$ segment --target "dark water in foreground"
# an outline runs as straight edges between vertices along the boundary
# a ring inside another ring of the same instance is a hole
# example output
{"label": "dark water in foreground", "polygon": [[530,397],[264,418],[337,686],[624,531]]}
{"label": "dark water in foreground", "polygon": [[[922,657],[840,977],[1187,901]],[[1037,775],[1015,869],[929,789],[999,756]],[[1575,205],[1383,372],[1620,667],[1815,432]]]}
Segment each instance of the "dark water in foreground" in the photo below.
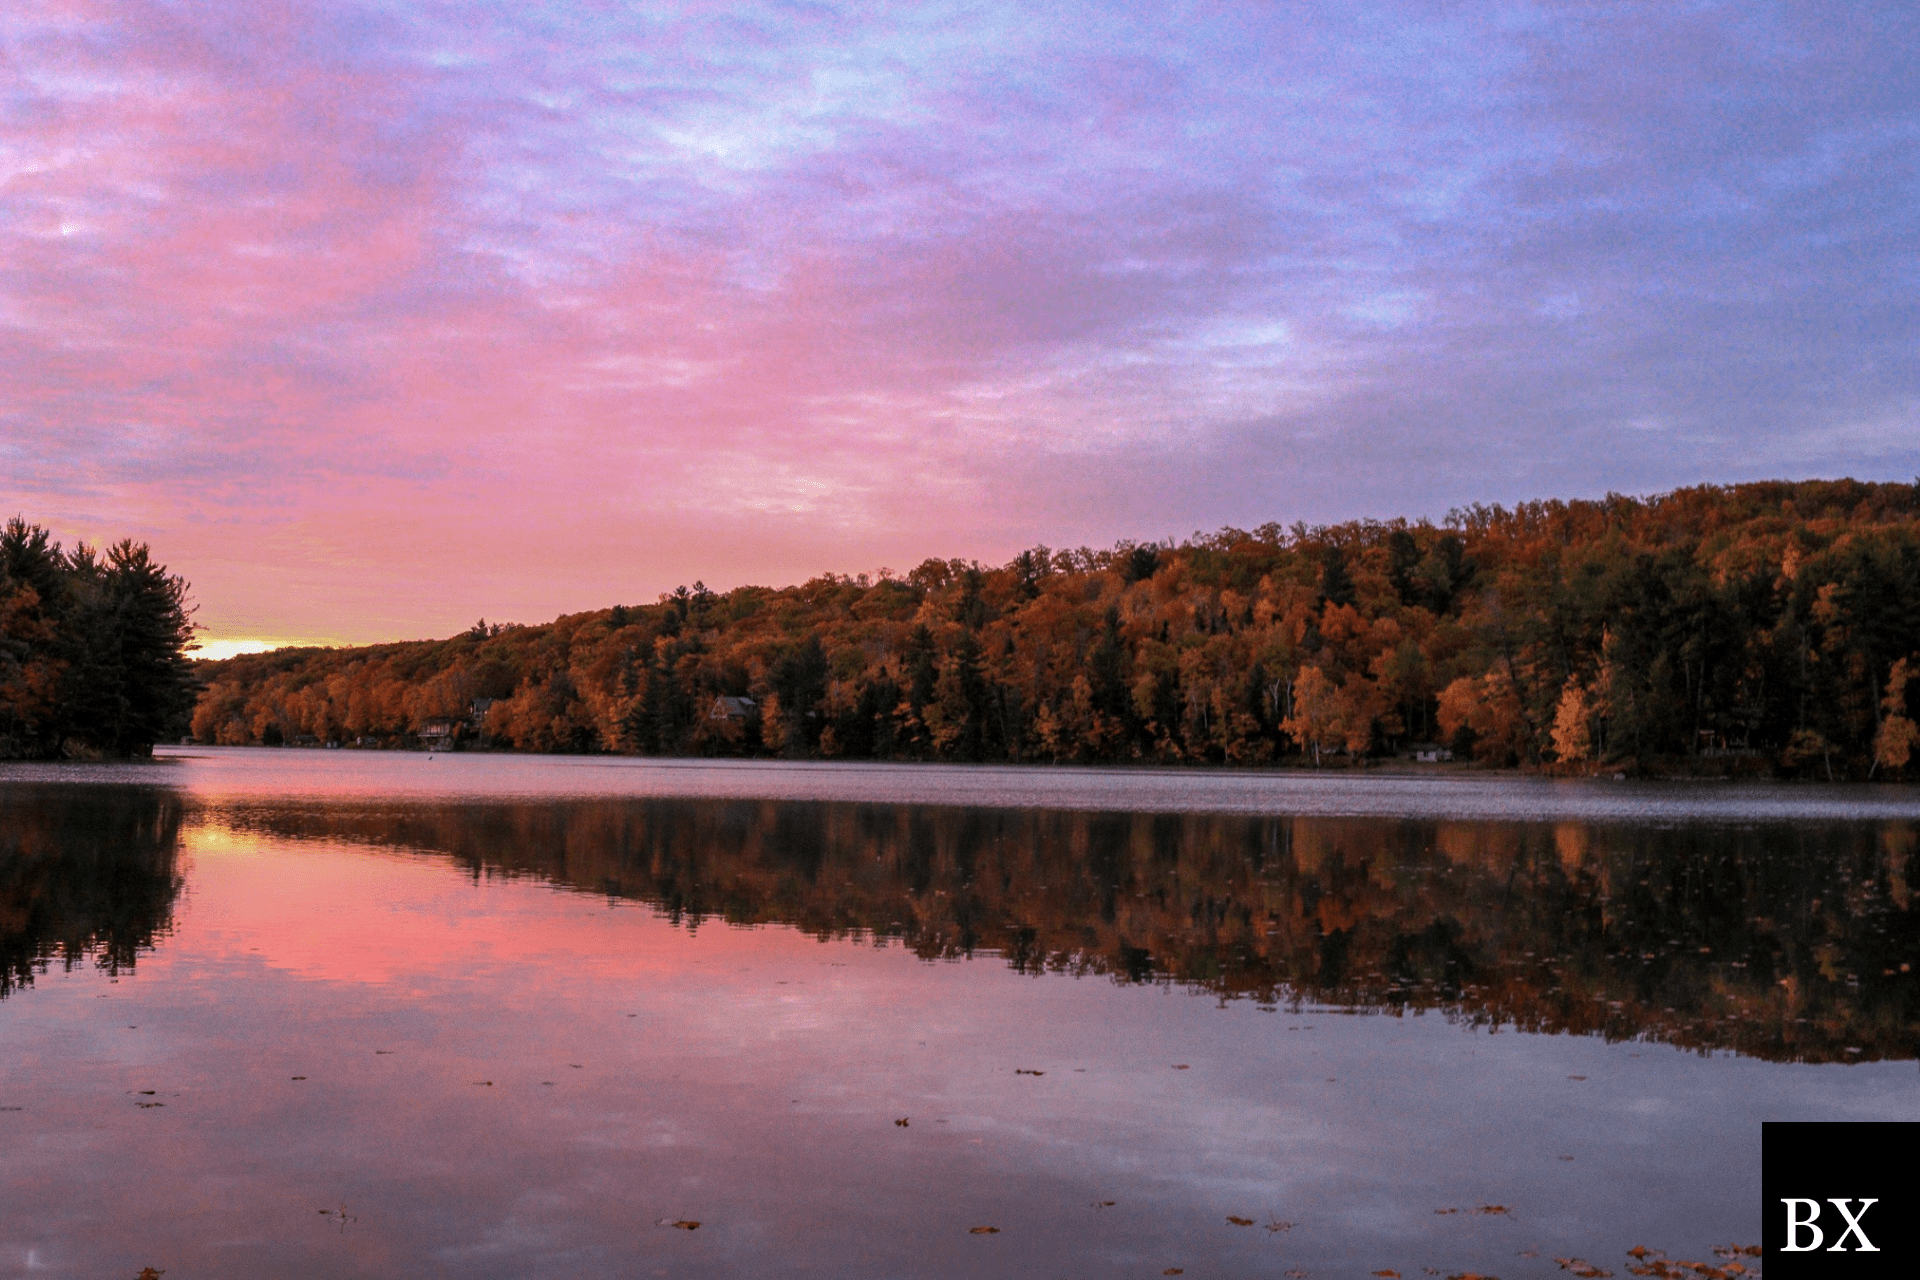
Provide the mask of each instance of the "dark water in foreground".
{"label": "dark water in foreground", "polygon": [[1920,1119],[1920,932],[1906,875],[1920,840],[1920,795],[1909,789],[1689,789],[1486,780],[1427,782],[1031,771],[1000,786],[996,770],[719,770],[572,761],[224,750],[142,767],[0,771],[0,1275],[337,1276],[1130,1276],[1565,1275],[1556,1258],[1581,1258],[1623,1277],[1635,1244],[1720,1265],[1711,1248],[1759,1239],[1758,1126],[1763,1119]]}

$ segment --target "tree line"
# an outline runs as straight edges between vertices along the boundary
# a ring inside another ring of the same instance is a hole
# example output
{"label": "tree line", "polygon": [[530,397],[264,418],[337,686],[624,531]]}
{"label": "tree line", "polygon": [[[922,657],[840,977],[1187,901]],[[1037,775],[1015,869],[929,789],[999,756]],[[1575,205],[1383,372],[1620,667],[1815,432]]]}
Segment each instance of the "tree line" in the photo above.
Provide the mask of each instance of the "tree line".
{"label": "tree line", "polygon": [[1901,776],[1920,750],[1920,486],[1839,480],[1694,487],[1658,496],[1465,508],[1438,524],[1400,520],[1218,531],[1181,542],[1022,552],[1003,566],[930,559],[907,574],[826,575],[787,589],[683,587],[650,603],[569,615],[538,627],[483,624],[445,640],[248,655],[209,665],[191,729],[202,742],[415,744],[425,728],[508,749],[863,759],[1352,763],[1424,747],[1491,764],[1576,770],[1673,767],[1855,778]]}
{"label": "tree line", "polygon": [[101,551],[83,543],[65,551],[45,529],[16,516],[0,532],[0,758],[54,759],[150,754],[154,744],[186,733],[200,687],[193,663],[185,654],[194,639],[185,581],[154,561],[147,546],[125,539]]}
{"label": "tree line", "polygon": [[1920,990],[1900,969],[1920,941],[1908,872],[1920,838],[1913,822],[1698,827],[1129,813],[778,801],[621,798],[374,805],[326,802],[259,810],[245,818],[251,835],[443,853],[478,880],[533,878],[597,898],[642,901],[676,924],[784,925],[821,939],[893,940],[928,961],[997,955],[1019,972],[1104,975],[1118,982],[1174,983],[1215,997],[1440,1015],[1469,1025],[1669,1043],[1703,1052],[1732,1051],[1776,1061],[1839,1062],[1913,1059],[1920,1048]]}

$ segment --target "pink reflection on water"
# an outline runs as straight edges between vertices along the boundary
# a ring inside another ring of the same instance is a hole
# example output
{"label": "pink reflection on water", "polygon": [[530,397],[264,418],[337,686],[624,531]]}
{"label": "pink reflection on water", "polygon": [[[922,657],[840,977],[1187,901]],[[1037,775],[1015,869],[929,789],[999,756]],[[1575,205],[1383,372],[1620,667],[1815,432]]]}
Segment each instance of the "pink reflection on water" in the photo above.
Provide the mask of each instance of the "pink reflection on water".
{"label": "pink reflection on water", "polygon": [[[894,947],[819,942],[786,928],[680,927],[648,910],[520,879],[474,878],[442,858],[265,838],[214,820],[188,830],[188,885],[173,934],[119,983],[87,970],[48,978],[0,1007],[4,1075],[0,1137],[0,1264],[91,1276],[162,1266],[173,1276],[983,1275],[1268,1274],[1333,1267],[1491,1269],[1526,1249],[1606,1257],[1644,1239],[1706,1244],[1752,1235],[1752,1159],[1740,1142],[1760,1118],[1871,1099],[1900,1065],[1817,1072],[1565,1038],[1473,1035],[1435,1020],[1257,1012],[1176,991],[1013,973],[996,960],[929,965]],[[1511,1215],[1435,1217],[1436,1207],[1513,1205]]]}

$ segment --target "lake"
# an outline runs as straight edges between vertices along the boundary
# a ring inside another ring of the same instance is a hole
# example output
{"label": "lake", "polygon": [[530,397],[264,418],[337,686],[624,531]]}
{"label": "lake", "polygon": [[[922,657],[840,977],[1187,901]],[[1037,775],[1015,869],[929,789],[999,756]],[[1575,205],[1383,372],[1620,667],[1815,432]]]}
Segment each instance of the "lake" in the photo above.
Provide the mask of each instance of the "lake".
{"label": "lake", "polygon": [[136,765],[0,766],[0,1275],[291,1277],[870,1276],[1553,1276],[1628,1273],[1634,1246],[1725,1269],[1760,1239],[1759,1123],[1773,1119],[1920,1120],[1920,943],[1908,866],[1920,843],[1920,789],[1287,773],[797,764],[191,748]]}

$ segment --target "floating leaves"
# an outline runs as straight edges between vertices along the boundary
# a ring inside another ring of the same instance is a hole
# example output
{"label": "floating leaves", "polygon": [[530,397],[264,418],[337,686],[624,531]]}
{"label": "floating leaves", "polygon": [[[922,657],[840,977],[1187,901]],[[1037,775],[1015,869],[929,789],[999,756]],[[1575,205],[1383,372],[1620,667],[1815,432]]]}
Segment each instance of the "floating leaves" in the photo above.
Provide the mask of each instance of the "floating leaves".
{"label": "floating leaves", "polygon": [[1283,1233],[1291,1230],[1295,1224],[1289,1221],[1279,1220],[1273,1217],[1265,1225],[1265,1229],[1272,1233]]}
{"label": "floating leaves", "polygon": [[1176,1070],[1190,1070],[1190,1064],[1173,1064],[1171,1069]]}
{"label": "floating leaves", "polygon": [[1612,1272],[1578,1258],[1557,1258],[1553,1259],[1561,1268],[1584,1280],[1599,1280],[1613,1276]]}
{"label": "floating leaves", "polygon": [[[1668,1259],[1659,1251],[1638,1246],[1627,1251],[1628,1255],[1640,1260],[1640,1265],[1631,1265],[1626,1269],[1635,1276],[1653,1277],[1657,1280],[1739,1280],[1750,1273],[1746,1266],[1736,1261],[1730,1261],[1720,1266],[1694,1261]],[[1761,1256],[1761,1246],[1716,1246],[1712,1252],[1722,1257]]]}
{"label": "floating leaves", "polygon": [[703,1224],[698,1220],[677,1219],[669,1217],[658,1220],[656,1225],[664,1227],[692,1231],[697,1229]]}
{"label": "floating leaves", "polygon": [[975,1226],[969,1229],[970,1234],[980,1235],[997,1234],[1001,1230],[996,1226],[983,1225],[979,1226]]}
{"label": "floating leaves", "polygon": [[1231,1215],[1227,1215],[1226,1220],[1230,1224],[1238,1226],[1249,1226],[1254,1225],[1254,1219]]}
{"label": "floating leaves", "polygon": [[1046,1073],[1042,1070],[1028,1069],[1015,1069],[1014,1074],[1021,1074],[1034,1076],[1037,1077],[1042,1076]]}
{"label": "floating leaves", "polygon": [[894,1119],[893,1124],[897,1127],[906,1128],[910,1126],[910,1120],[907,1116]]}
{"label": "floating leaves", "polygon": [[1384,1280],[1400,1280],[1400,1273],[1390,1269],[1381,1269],[1370,1273],[1376,1277],[1380,1277]]}
{"label": "floating leaves", "polygon": [[1164,1275],[1180,1275],[1184,1274],[1184,1269],[1177,1267],[1168,1267],[1161,1273]]}
{"label": "floating leaves", "polygon": [[166,1273],[163,1269],[158,1269],[148,1266],[142,1268],[138,1274],[135,1280],[157,1280]]}
{"label": "floating leaves", "polygon": [[1503,1205],[1486,1204],[1470,1210],[1471,1213],[1479,1215],[1510,1215],[1509,1209]]}

